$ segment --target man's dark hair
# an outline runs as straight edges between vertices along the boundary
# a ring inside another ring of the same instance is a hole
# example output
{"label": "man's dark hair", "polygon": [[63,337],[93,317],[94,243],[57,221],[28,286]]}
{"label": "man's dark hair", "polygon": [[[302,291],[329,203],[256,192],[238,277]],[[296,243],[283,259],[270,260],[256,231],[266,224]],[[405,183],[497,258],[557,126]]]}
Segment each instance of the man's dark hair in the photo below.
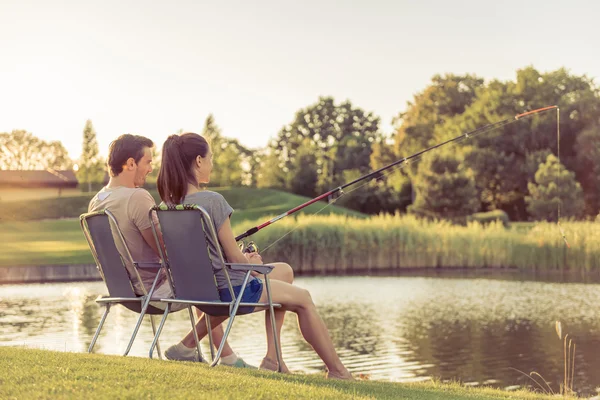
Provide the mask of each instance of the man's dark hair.
{"label": "man's dark hair", "polygon": [[144,147],[152,148],[154,144],[150,139],[139,135],[123,134],[110,143],[107,163],[112,176],[118,176],[123,170],[123,166],[129,158],[133,158],[137,164],[144,155]]}

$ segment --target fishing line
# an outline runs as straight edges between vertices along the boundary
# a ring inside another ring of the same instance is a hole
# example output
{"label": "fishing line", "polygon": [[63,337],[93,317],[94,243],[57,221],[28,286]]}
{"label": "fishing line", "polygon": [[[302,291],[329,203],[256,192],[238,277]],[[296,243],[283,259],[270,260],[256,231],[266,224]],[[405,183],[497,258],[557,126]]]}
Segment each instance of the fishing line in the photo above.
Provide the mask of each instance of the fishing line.
{"label": "fishing line", "polygon": [[[557,191],[559,187],[560,171],[560,164],[561,166],[560,157],[560,110],[557,106],[556,110],[557,136],[557,156],[558,162],[556,170],[556,177],[555,175]],[[566,235],[564,230],[560,224],[562,203],[562,199],[559,195],[559,199],[557,209],[557,225],[560,231],[563,240],[568,249],[570,249],[569,243],[567,240]]]}

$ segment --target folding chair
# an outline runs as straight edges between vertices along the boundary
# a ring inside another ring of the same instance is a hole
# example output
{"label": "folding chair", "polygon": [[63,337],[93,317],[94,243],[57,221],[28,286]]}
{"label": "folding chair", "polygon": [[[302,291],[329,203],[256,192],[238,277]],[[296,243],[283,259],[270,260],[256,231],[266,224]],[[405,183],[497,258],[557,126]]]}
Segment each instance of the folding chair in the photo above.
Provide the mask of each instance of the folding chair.
{"label": "folding chair", "polygon": [[[196,330],[194,316],[190,306],[195,306],[207,315],[216,316],[229,316],[229,320],[216,355],[213,350],[213,342],[211,332],[210,318],[205,318],[209,337],[212,360],[211,367],[217,364],[240,306],[269,307],[274,340],[275,340],[277,359],[281,367],[281,350],[278,343],[274,312],[274,308],[282,305],[272,303],[271,290],[268,275],[274,267],[267,265],[225,263],[220,246],[217,245],[218,255],[227,279],[232,302],[221,302],[207,243],[207,238],[218,244],[218,238],[209,214],[198,205],[187,205],[167,206],[163,204],[153,208],[148,216],[152,219],[152,212],[156,211],[160,224],[166,255],[161,254],[163,265],[170,275],[170,281],[173,286],[174,298],[160,300],[167,305],[150,350],[150,358],[171,308],[171,304],[187,304],[196,345],[199,351],[199,342]],[[268,299],[268,303],[249,303],[241,302],[245,288],[249,280],[251,271],[256,271],[264,275],[264,281]],[[227,269],[246,272],[240,293],[236,298]],[[152,224],[155,239],[159,245],[157,233]]]}
{"label": "folding chair", "polygon": [[[80,215],[81,227],[102,278],[106,285],[109,292],[109,296],[100,296],[95,300],[99,304],[103,304],[106,308],[87,352],[91,353],[112,305],[119,304],[132,311],[140,314],[126,350],[124,356],[129,353],[145,315],[149,313],[154,335],[156,335],[156,328],[153,315],[163,314],[164,310],[155,307],[149,304],[153,293],[160,276],[160,269],[157,273],[150,292],[146,291],[139,274],[137,268],[161,268],[161,263],[138,263],[133,260],[114,216],[107,210],[97,211]],[[132,285],[132,279],[137,279],[144,291],[144,295],[140,296],[136,294]],[[131,278],[125,266],[124,257],[136,268],[136,276]],[[122,255],[117,249],[112,230],[115,231],[126,254]],[[162,359],[160,348],[157,342],[158,355]],[[159,301],[157,298],[151,301]]]}

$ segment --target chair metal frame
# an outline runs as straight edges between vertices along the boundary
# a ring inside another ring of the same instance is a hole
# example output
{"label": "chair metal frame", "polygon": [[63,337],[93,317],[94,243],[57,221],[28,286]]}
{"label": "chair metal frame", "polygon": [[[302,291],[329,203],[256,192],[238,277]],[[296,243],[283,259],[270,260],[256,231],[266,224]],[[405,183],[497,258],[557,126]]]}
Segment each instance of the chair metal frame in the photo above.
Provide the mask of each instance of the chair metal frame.
{"label": "chair metal frame", "polygon": [[[187,304],[197,350],[200,355],[199,339],[197,335],[195,319],[191,307],[195,306],[206,314],[206,321],[212,359],[211,368],[217,364],[240,306],[259,307],[268,307],[269,311],[275,344],[278,364],[278,371],[281,372],[281,350],[279,346],[275,320],[274,309],[282,306],[272,301],[270,282],[268,275],[274,267],[269,265],[229,263],[225,262],[220,245],[216,246],[220,262],[224,265],[223,269],[228,283],[228,288],[232,298],[231,302],[224,302],[220,300],[208,301],[199,301],[177,297],[177,283],[173,281],[171,273],[174,266],[163,253],[163,249],[159,240],[156,229],[153,223],[152,230],[156,241],[161,253],[161,258],[163,265],[169,275],[169,282],[172,286],[174,297],[169,299],[161,299],[167,306],[149,353],[151,358],[153,350],[158,341],[172,304]],[[192,212],[198,214],[204,237],[197,237],[198,241],[205,240],[209,235],[213,243],[219,243],[212,220],[205,209],[195,204],[169,206],[163,204],[152,208],[148,215],[152,220],[152,213],[156,212],[160,221],[162,213],[177,212]],[[213,314],[205,308],[214,306],[229,308],[228,314],[229,320],[219,347],[216,354],[214,354],[210,320],[208,316]],[[241,301],[252,271],[256,271],[264,275],[264,283],[267,293],[267,303],[247,303]],[[236,297],[227,269],[246,271],[239,295]],[[214,272],[213,264],[207,251],[206,258],[197,262],[198,268],[210,268]],[[168,233],[161,224],[161,231],[164,239]],[[166,253],[169,253],[167,241],[163,240]],[[214,283],[218,291],[216,280],[212,279]],[[261,310],[253,310],[253,312],[263,311]]]}
{"label": "chair metal frame", "polygon": [[[88,349],[88,353],[92,352],[112,305],[119,304],[130,310],[140,314],[123,356],[127,356],[131,349],[145,315],[149,315],[154,335],[157,333],[154,315],[162,314],[164,310],[151,306],[150,301],[159,303],[160,299],[151,298],[163,270],[162,263],[146,262],[138,262],[134,261],[127,246],[123,235],[113,214],[108,209],[82,214],[80,218],[80,225],[101,276],[109,291],[109,296],[100,296],[95,300],[99,304],[106,307]],[[100,261],[103,257],[98,254],[88,222],[91,218],[105,218],[111,230],[114,229],[126,254],[121,254],[114,241],[114,237],[111,232],[111,238],[114,248],[108,250],[118,254],[122,267],[128,278],[128,283],[132,293],[125,296],[111,296],[110,291],[110,284],[106,279],[103,263]],[[147,291],[138,272],[138,268],[159,268],[150,291]],[[136,273],[136,277],[131,277],[126,267],[124,257],[133,265]],[[136,279],[143,291],[143,295],[139,296],[135,292],[131,279]],[[156,343],[158,355],[162,360],[160,345]]]}

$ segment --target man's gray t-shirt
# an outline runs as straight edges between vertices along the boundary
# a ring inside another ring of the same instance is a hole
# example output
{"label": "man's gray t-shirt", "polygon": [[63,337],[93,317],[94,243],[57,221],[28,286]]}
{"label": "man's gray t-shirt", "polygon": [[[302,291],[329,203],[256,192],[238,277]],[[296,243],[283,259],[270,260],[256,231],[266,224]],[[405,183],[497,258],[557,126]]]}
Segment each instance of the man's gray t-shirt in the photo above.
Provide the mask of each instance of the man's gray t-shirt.
{"label": "man's gray t-shirt", "polygon": [[[205,209],[212,220],[215,228],[215,232],[218,235],[219,230],[225,221],[229,218],[233,211],[233,209],[221,194],[211,191],[206,190],[187,195],[182,203],[185,204],[196,204]],[[217,283],[218,289],[228,289],[227,279],[223,270],[224,266],[220,260],[216,246],[220,246],[220,243],[214,243],[208,238],[209,251]],[[229,276],[233,287],[242,285],[246,272],[228,269]],[[221,247],[222,254],[225,259],[226,257]],[[251,276],[249,282],[256,278]]]}

